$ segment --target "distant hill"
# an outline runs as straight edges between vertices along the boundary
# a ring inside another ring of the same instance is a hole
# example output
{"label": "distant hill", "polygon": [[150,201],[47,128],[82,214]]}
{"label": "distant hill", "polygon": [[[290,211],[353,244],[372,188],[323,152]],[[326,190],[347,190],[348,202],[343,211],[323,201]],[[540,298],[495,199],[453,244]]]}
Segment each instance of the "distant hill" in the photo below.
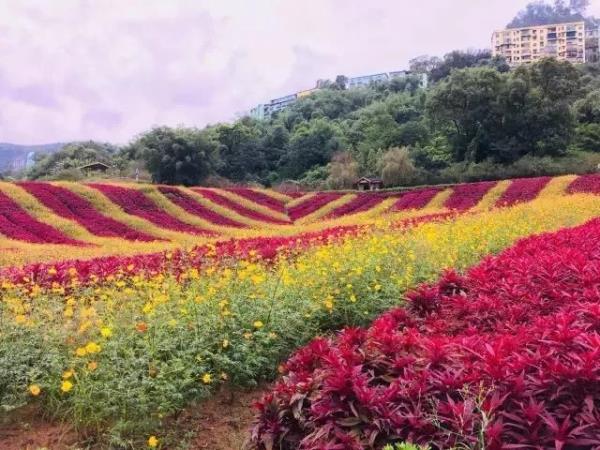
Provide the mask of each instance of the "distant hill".
{"label": "distant hill", "polygon": [[27,156],[32,152],[36,154],[41,153],[51,153],[60,150],[66,143],[56,143],[37,145],[22,145],[7,143],[0,143],[0,172],[7,172],[24,169],[27,161]]}

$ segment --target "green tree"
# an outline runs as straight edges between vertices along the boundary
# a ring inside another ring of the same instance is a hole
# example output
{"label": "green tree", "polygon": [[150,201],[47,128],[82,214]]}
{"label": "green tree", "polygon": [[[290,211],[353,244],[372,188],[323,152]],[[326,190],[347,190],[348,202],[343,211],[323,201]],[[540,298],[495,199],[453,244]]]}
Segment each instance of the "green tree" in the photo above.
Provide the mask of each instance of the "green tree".
{"label": "green tree", "polygon": [[219,175],[234,181],[244,181],[257,180],[264,176],[267,169],[267,164],[263,150],[261,139],[261,132],[252,121],[239,121],[231,125],[226,124],[217,126],[215,131],[217,139],[219,143],[219,154],[221,161],[220,169],[218,171]]}
{"label": "green tree", "polygon": [[397,147],[389,149],[383,154],[380,162],[381,176],[385,186],[389,187],[393,186],[410,185],[416,176],[416,170],[410,156],[409,152],[407,148],[399,148]]}
{"label": "green tree", "polygon": [[464,69],[453,71],[449,78],[436,86],[427,101],[427,112],[434,125],[439,129],[446,132],[453,151],[454,161],[479,161],[489,156],[489,130],[499,125],[498,99],[506,77],[491,68],[477,68],[475,69]]}
{"label": "green tree", "polygon": [[358,171],[359,167],[357,163],[350,152],[340,152],[333,155],[331,162],[329,165],[329,175],[327,179],[327,186],[332,189],[347,189],[353,186],[358,177]]}
{"label": "green tree", "polygon": [[157,127],[141,135],[131,144],[130,153],[138,155],[142,158],[151,177],[153,182],[169,184],[197,185],[203,182],[207,176],[214,174],[218,161],[218,144],[209,138],[207,132],[192,128],[183,128]]}
{"label": "green tree", "polygon": [[82,166],[95,162],[100,162],[112,166],[115,161],[115,157],[118,151],[117,147],[111,144],[92,141],[87,141],[83,142],[75,142],[67,144],[60,150],[54,153],[40,155],[28,174],[29,179],[50,178],[61,178],[60,174],[76,170]]}
{"label": "green tree", "polygon": [[282,173],[285,178],[299,178],[307,171],[316,166],[325,166],[330,160],[332,155],[343,147],[343,139],[341,129],[325,119],[317,119],[312,121],[303,123],[297,127],[291,135],[288,147],[288,151],[282,159]]}

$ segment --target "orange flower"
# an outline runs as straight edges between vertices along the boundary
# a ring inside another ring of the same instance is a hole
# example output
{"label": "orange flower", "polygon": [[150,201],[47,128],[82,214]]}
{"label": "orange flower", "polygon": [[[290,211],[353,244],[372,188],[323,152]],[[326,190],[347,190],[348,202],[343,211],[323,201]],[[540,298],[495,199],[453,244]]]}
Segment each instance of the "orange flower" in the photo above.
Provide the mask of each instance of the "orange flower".
{"label": "orange flower", "polygon": [[136,330],[141,333],[145,333],[148,329],[148,327],[146,323],[144,322],[138,322],[136,325]]}

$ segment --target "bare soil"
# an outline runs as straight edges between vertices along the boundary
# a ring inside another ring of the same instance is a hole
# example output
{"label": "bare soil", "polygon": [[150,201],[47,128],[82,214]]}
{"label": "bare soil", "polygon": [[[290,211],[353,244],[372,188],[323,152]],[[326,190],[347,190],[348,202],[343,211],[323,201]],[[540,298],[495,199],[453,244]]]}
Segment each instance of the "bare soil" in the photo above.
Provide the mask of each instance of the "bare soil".
{"label": "bare soil", "polygon": [[[259,389],[251,391],[224,390],[211,398],[187,409],[169,422],[165,428],[169,434],[162,441],[161,449],[166,450],[173,448],[180,450],[241,450],[248,436],[253,417],[252,403],[260,398],[264,390]],[[7,418],[0,417],[0,450],[71,450],[90,447],[82,443],[81,437],[69,425],[42,416],[40,410],[34,406],[29,406],[10,414]],[[104,446],[94,446],[93,449],[102,449]]]}

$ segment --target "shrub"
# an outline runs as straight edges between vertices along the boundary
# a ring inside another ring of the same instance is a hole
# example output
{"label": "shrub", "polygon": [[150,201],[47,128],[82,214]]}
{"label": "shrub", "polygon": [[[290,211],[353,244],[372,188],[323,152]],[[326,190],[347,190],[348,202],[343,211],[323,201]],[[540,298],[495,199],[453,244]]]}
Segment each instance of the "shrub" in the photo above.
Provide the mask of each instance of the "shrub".
{"label": "shrub", "polygon": [[297,352],[283,367],[283,377],[257,405],[259,415],[251,438],[255,449],[269,448],[272,443],[281,449],[304,449],[339,448],[350,449],[379,448],[394,440],[431,445],[433,449],[462,448],[496,450],[507,448],[551,448],[577,450],[597,448],[600,443],[600,271],[600,219],[586,225],[524,240],[498,257],[487,259],[463,276],[447,271],[438,283],[424,286],[406,295],[407,305],[382,315],[368,329],[348,328],[334,338],[318,338]]}

